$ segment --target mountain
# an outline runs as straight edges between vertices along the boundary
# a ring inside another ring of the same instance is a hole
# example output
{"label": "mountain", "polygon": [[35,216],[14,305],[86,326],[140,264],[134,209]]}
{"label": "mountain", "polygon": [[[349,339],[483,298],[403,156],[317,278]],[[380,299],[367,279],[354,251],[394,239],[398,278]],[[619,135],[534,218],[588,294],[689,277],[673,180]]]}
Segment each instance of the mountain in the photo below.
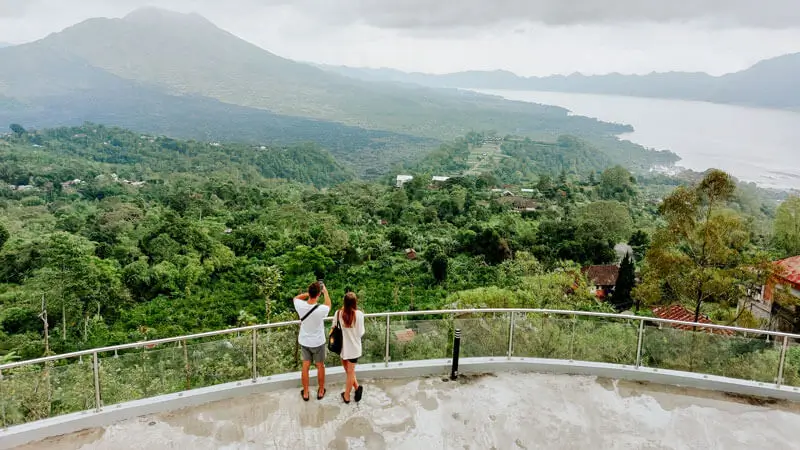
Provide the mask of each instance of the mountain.
{"label": "mountain", "polygon": [[149,8],[136,11],[121,19],[91,19],[52,35],[37,43],[61,54],[79,58],[88,64],[125,80],[156,86],[173,95],[198,95],[237,105],[270,110],[274,113],[330,120],[364,128],[387,130],[440,139],[460,136],[473,129],[494,129],[505,132],[537,133],[544,129],[600,134],[618,131],[619,127],[584,118],[572,118],[562,109],[455,91],[434,90],[424,87],[365,83],[280,57],[220,29],[202,17]]}
{"label": "mountain", "polygon": [[432,147],[433,140],[450,139],[474,130],[490,130],[552,141],[564,133],[604,143],[618,163],[648,167],[654,158],[662,163],[662,156],[640,148],[617,151],[615,134],[630,131],[630,127],[571,115],[563,108],[520,102],[453,89],[439,89],[409,84],[361,81],[277,56],[222,30],[201,16],[147,8],[117,19],[99,18],[87,20],[36,42],[0,49],[0,104],[5,105],[0,120],[46,126],[75,124],[86,120],[188,138],[203,139],[267,141],[309,138],[329,148],[336,156],[354,163],[360,173],[379,175],[395,165],[420,156]]}
{"label": "mountain", "polygon": [[437,146],[436,140],[378,130],[369,130],[328,121],[276,114],[267,110],[240,106],[197,95],[172,95],[155,86],[127,80],[91,65],[81,58],[39,42],[0,50],[0,59],[8,63],[0,67],[0,123],[21,123],[34,128],[81,124],[87,121],[176,137],[216,141],[220,140],[272,144],[287,144],[297,142],[316,142],[329,150],[339,159],[350,164],[363,175],[377,176],[422,150]]}
{"label": "mountain", "polygon": [[800,53],[782,56],[762,61],[745,70],[717,77],[702,73],[675,72],[634,75],[613,74],[590,76],[578,74],[543,77],[521,77],[506,71],[471,71],[440,75],[409,73],[387,69],[364,69],[344,67],[324,66],[326,70],[363,80],[411,83],[432,87],[454,87],[480,89],[536,90],[683,99],[779,108],[800,108],[800,89],[795,81],[800,78]]}

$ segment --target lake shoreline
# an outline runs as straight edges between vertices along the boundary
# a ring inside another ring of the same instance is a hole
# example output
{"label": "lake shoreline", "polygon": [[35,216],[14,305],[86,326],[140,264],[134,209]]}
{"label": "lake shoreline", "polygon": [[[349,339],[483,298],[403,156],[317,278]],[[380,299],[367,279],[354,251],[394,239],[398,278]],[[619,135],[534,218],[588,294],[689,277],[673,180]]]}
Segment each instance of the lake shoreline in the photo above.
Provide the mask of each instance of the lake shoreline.
{"label": "lake shoreline", "polygon": [[795,143],[800,142],[800,113],[788,110],[715,103],[695,100],[685,100],[591,94],[579,94],[544,91],[480,90],[480,93],[500,96],[507,99],[562,107],[577,115],[595,118],[602,121],[630,125],[634,131],[618,134],[617,139],[629,141],[650,150],[667,150],[681,157],[670,170],[684,169],[701,174],[711,168],[723,169],[738,179],[770,190],[797,193],[800,189],[800,164],[794,155]]}

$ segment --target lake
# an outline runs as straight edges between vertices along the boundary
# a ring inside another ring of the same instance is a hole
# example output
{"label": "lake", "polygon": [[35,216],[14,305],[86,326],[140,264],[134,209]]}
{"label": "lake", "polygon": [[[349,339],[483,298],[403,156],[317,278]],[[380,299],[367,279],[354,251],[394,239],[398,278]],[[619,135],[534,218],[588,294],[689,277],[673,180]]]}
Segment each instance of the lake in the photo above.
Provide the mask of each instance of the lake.
{"label": "lake", "polygon": [[622,134],[620,138],[632,141],[648,148],[671,150],[682,158],[678,165],[697,171],[703,171],[712,167],[724,170],[742,180],[755,182],[764,187],[800,189],[800,113],[787,111],[744,107],[703,102],[602,95],[529,91],[481,90],[480,92],[502,96],[508,99],[560,106],[570,110],[573,114],[597,118],[604,121],[628,124],[634,126],[634,132]]}

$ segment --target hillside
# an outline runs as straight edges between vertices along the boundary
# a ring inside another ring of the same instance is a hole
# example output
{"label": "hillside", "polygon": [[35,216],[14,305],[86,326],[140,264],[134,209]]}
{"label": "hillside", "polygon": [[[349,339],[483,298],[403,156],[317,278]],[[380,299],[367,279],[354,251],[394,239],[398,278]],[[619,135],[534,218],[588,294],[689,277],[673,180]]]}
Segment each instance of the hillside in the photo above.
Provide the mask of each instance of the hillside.
{"label": "hillside", "polygon": [[440,75],[433,75],[417,73],[406,73],[390,69],[364,69],[345,67],[322,66],[327,70],[359,79],[377,81],[381,80],[416,84],[433,87],[455,87],[481,89],[534,90],[684,99],[780,108],[800,108],[800,90],[795,82],[800,76],[800,53],[782,56],[762,61],[745,70],[717,77],[702,73],[673,72],[644,75],[630,75],[614,74],[591,76],[576,74],[566,76],[532,77],[521,77],[506,71],[471,71]]}
{"label": "hillside", "polygon": [[82,59],[43,45],[42,42],[4,49],[0,53],[6,63],[0,67],[0,124],[19,123],[36,128],[81,124],[86,121],[128,128],[143,132],[210,141],[232,141],[280,145],[301,142],[314,142],[330,150],[337,158],[350,164],[363,176],[376,176],[436,145],[436,140],[378,130],[369,130],[328,121],[276,114],[266,110],[240,106],[197,95],[171,95],[154,86],[123,79],[88,64]]}
{"label": "hillside", "polygon": [[0,140],[0,178],[3,187],[25,185],[41,188],[58,185],[75,179],[88,180],[87,184],[77,185],[93,190],[96,176],[114,173],[125,179],[160,183],[167,179],[179,177],[204,177],[223,174],[226,179],[250,182],[261,179],[284,179],[321,186],[328,186],[354,179],[355,174],[333,158],[328,151],[312,144],[300,144],[281,146],[255,146],[244,144],[226,144],[175,140],[171,138],[143,135],[122,129],[91,124],[81,126],[39,130],[19,136],[10,135]]}

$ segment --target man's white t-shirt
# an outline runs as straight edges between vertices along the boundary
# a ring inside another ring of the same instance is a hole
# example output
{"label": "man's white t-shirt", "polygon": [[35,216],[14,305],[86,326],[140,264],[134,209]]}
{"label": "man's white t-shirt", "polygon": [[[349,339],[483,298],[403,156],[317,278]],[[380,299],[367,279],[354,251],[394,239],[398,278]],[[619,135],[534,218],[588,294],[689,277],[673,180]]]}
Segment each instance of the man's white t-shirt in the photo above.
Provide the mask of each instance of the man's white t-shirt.
{"label": "man's white t-shirt", "polygon": [[[326,344],[325,330],[323,321],[329,313],[330,307],[320,303],[318,307],[302,322],[298,336],[298,341],[300,345],[311,348],[315,348]],[[300,318],[304,317],[318,303],[309,304],[305,301],[295,297],[294,302],[294,306]]]}

